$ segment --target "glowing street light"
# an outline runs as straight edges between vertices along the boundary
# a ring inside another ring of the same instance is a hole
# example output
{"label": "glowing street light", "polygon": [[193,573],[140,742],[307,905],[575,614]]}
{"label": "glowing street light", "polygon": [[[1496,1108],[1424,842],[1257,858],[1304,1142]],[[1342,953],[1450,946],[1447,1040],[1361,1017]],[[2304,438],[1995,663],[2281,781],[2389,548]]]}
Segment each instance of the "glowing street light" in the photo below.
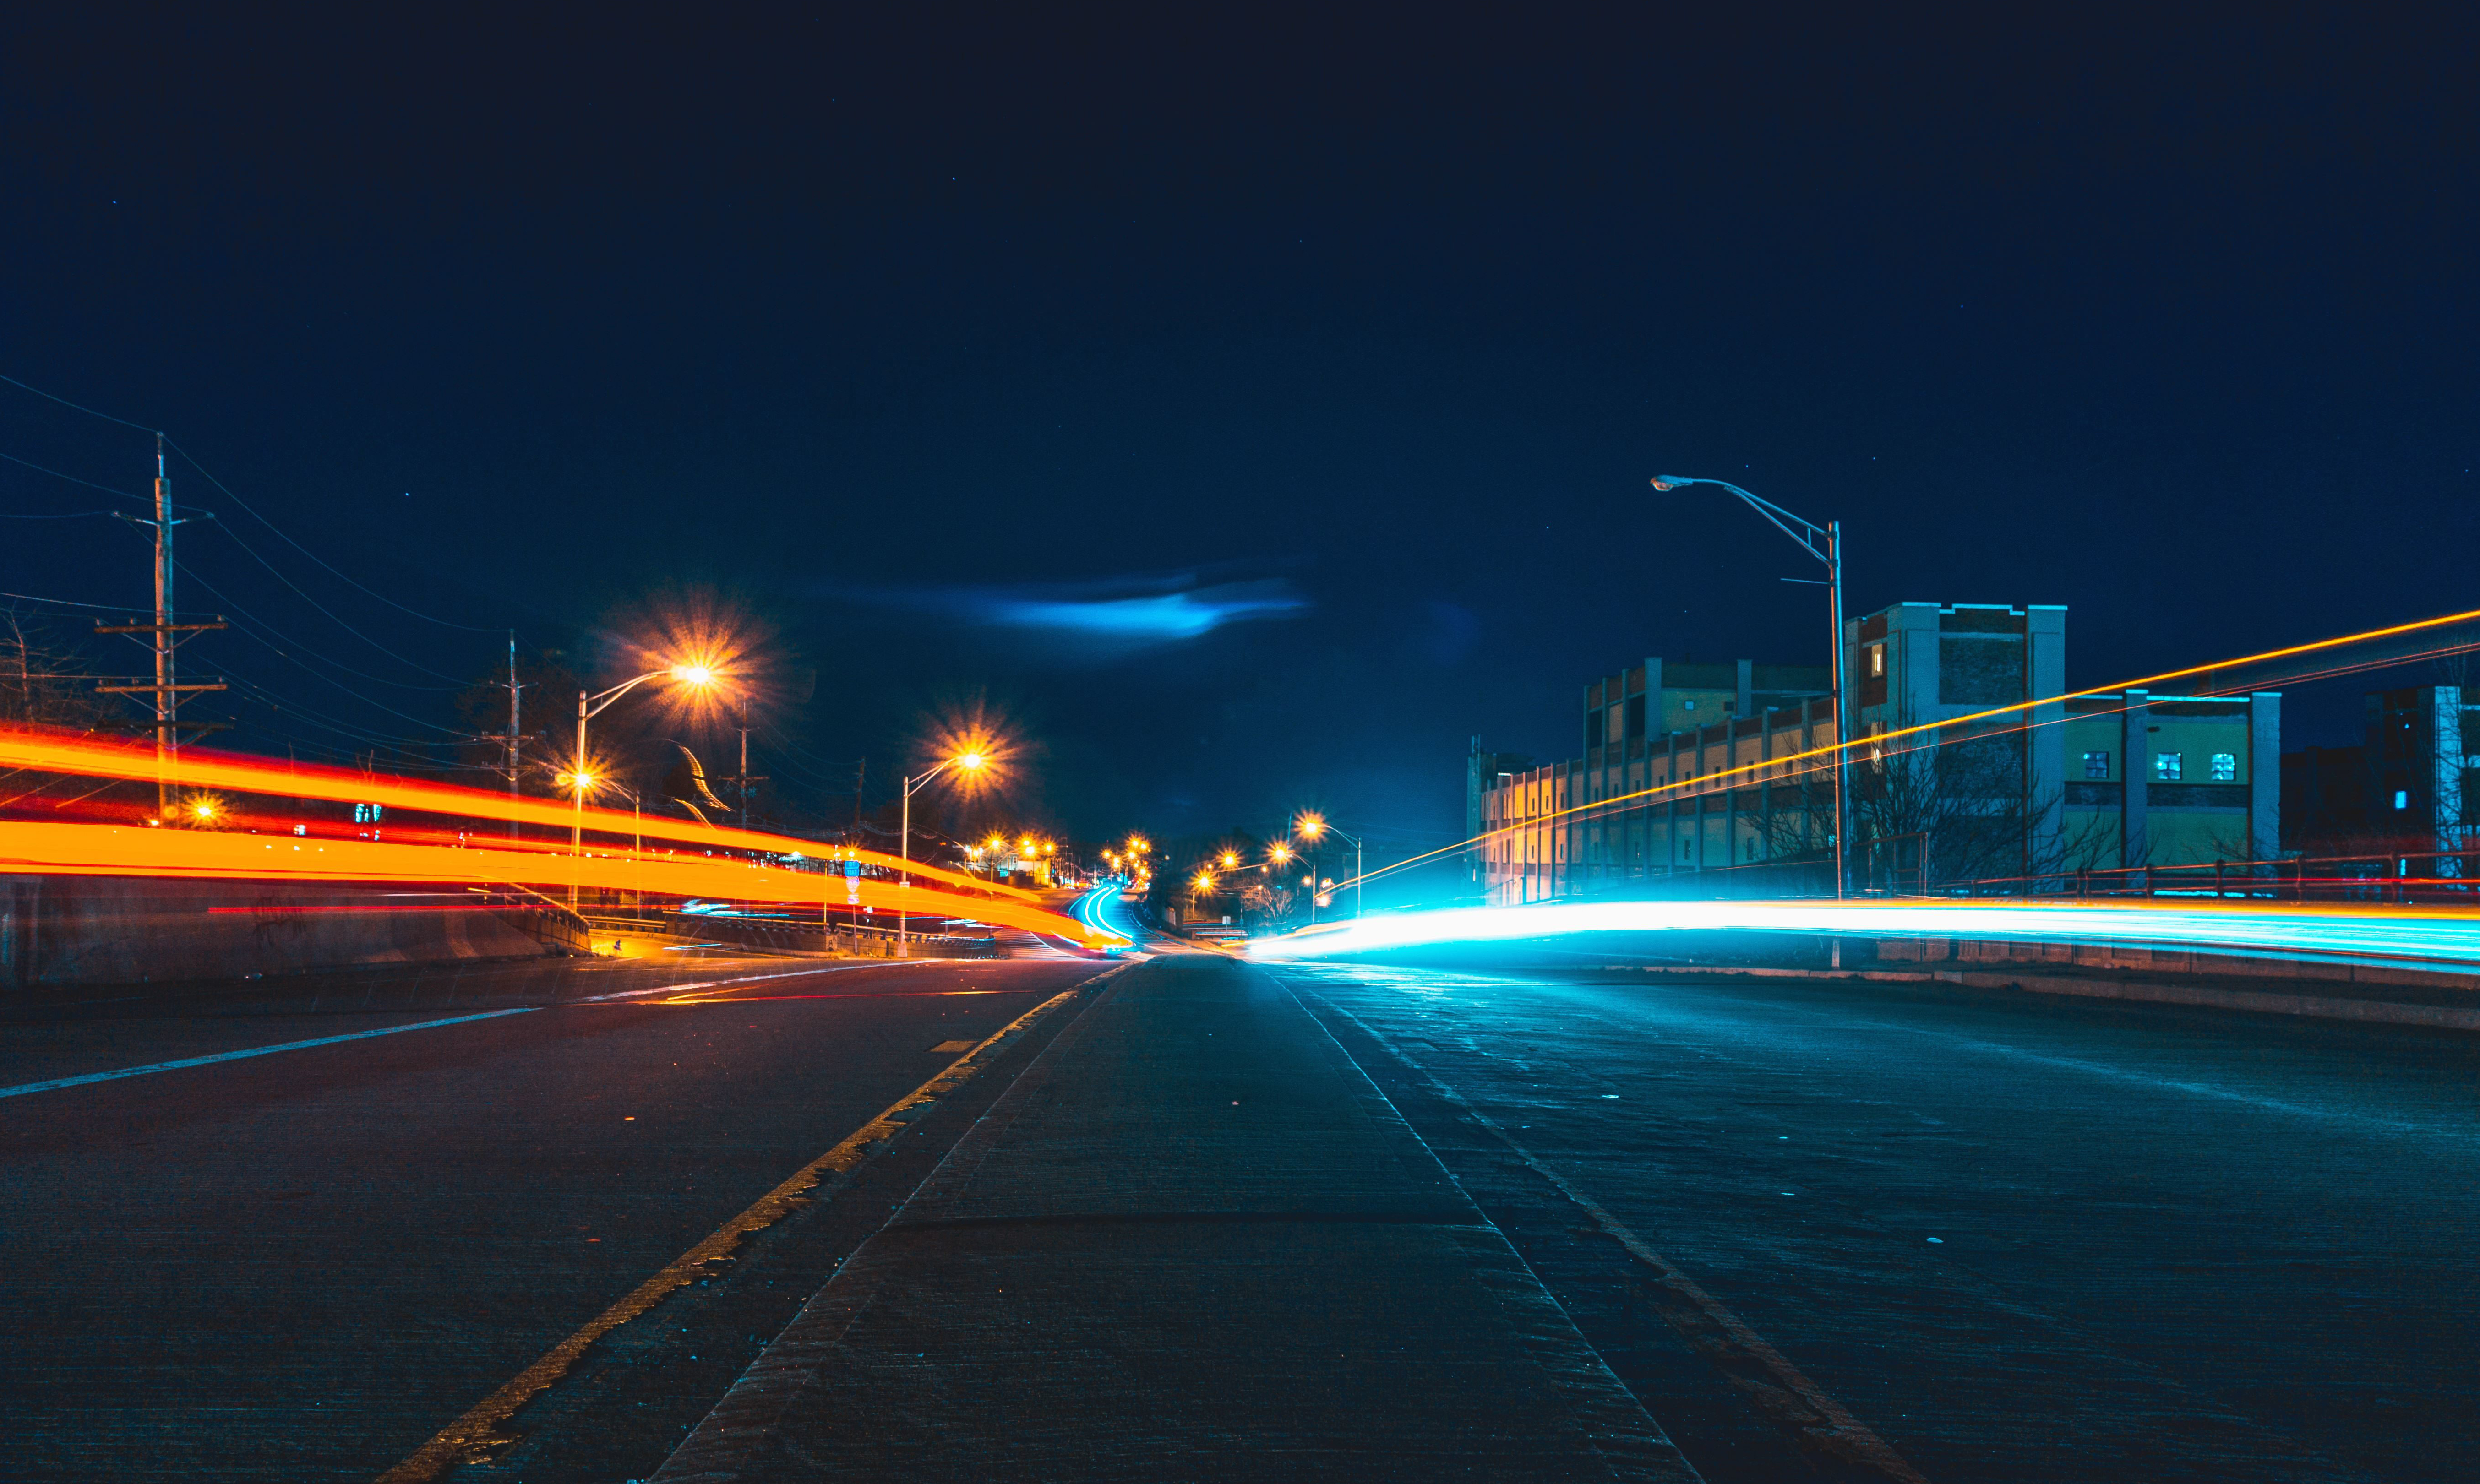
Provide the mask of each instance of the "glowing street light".
{"label": "glowing street light", "polygon": [[[1331,833],[1354,845],[1356,854],[1355,881],[1356,898],[1355,916],[1359,918],[1363,909],[1363,889],[1360,879],[1363,874],[1363,843],[1359,838],[1334,828],[1315,811],[1304,811],[1297,819],[1295,829],[1301,836],[1315,844],[1327,834]],[[1313,898],[1311,917],[1313,923],[1315,907],[1329,905],[1330,897],[1322,893]]]}
{"label": "glowing street light", "polygon": [[[575,815],[572,833],[572,856],[581,861],[582,810],[586,793],[600,781],[587,768],[587,721],[644,681],[667,678],[693,690],[709,690],[721,677],[719,672],[703,662],[689,662],[646,672],[595,695],[580,689],[574,771],[561,779],[562,785],[575,787]],[[579,882],[573,872],[569,905],[573,912],[579,905]]]}
{"label": "glowing street light", "polygon": [[1238,857],[1236,852],[1225,851],[1221,857],[1221,863],[1224,869],[1227,870],[1235,868],[1238,863]]}
{"label": "glowing street light", "polygon": [[978,772],[988,765],[989,757],[980,751],[966,751],[947,758],[917,779],[908,776],[903,780],[900,852],[902,863],[900,881],[903,890],[899,897],[899,958],[909,958],[909,834],[910,802],[913,795],[953,765],[968,773]]}

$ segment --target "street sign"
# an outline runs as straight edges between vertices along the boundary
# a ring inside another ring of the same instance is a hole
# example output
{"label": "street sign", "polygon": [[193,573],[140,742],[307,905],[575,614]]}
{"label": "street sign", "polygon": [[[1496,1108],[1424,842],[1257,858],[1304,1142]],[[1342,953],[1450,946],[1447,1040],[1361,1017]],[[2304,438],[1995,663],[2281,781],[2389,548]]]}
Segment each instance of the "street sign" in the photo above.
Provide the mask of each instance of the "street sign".
{"label": "street sign", "polygon": [[847,905],[860,905],[860,894],[859,889],[862,873],[861,863],[856,859],[847,859],[844,863],[844,874],[847,890]]}

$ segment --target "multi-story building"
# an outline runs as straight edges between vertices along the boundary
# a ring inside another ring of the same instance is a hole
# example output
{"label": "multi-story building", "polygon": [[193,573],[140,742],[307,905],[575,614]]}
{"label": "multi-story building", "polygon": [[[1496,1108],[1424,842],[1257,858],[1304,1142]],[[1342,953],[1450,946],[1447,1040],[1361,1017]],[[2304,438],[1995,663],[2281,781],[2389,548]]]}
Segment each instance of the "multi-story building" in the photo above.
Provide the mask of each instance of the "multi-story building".
{"label": "multi-story building", "polygon": [[[2063,606],[1899,603],[1847,624],[1854,740],[1885,739],[1854,751],[1848,785],[1854,883],[1900,888],[1974,880],[2002,890],[2057,890],[2074,871],[2274,857],[2280,835],[2279,696],[2171,697],[2133,691],[2066,700]],[[1649,661],[1585,686],[1583,755],[1551,766],[1470,768],[1467,815],[1478,837],[1474,872],[1493,902],[1526,902],[1601,890],[1654,877],[1767,866],[1749,889],[1815,889],[1785,865],[1814,874],[1832,850],[1836,712],[1826,669]]]}
{"label": "multi-story building", "polygon": [[2021,879],[2050,886],[2061,872],[2275,858],[2280,840],[2279,694],[2267,692],[2239,697],[2157,696],[2135,690],[2051,701],[2066,692],[2064,606],[1896,604],[1852,625],[1856,727],[1862,738],[1937,722],[1952,724],[1929,735],[1895,740],[1895,759],[1877,759],[1855,775],[1855,834],[1870,851],[1866,866],[1950,881]]}
{"label": "multi-story building", "polygon": [[[1467,816],[1489,833],[1473,852],[1475,874],[1494,903],[1538,901],[1735,863],[1768,862],[1822,854],[1830,832],[1830,780],[1813,757],[1799,764],[1781,760],[1831,747],[1836,737],[1829,667],[1765,666],[1746,660],[1703,664],[1656,656],[1582,687],[1582,755],[1563,763],[1520,769],[1469,770]],[[1776,766],[1719,780],[1715,774],[1770,761]]]}

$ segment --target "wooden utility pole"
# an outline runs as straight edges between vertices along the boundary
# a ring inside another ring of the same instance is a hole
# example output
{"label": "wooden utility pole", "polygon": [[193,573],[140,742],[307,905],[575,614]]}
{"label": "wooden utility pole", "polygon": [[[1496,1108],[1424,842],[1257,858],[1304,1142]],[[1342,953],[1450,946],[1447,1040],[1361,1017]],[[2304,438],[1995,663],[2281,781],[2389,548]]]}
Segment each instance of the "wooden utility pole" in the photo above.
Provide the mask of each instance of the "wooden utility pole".
{"label": "wooden utility pole", "polygon": [[753,776],[749,774],[748,741],[751,729],[748,724],[748,715],[744,708],[737,730],[739,744],[738,768],[734,780],[738,795],[740,827],[745,831],[749,825],[749,802],[753,783],[769,780],[765,776]]}
{"label": "wooden utility pole", "polygon": [[[157,747],[157,819],[167,818],[177,766],[180,704],[183,694],[228,689],[222,681],[184,684],[177,681],[176,650],[184,640],[176,636],[227,627],[220,616],[210,622],[184,625],[176,622],[173,596],[173,546],[175,526],[185,522],[173,516],[164,439],[157,434],[157,473],[154,483],[154,520],[135,523],[153,526],[154,622],[150,625],[97,626],[96,633],[150,634],[154,665],[152,684],[135,678],[124,684],[98,684],[98,694],[152,695]],[[191,724],[197,732],[223,729],[225,723]]]}
{"label": "wooden utility pole", "polygon": [[[516,660],[516,636],[512,628],[508,634],[508,685],[510,704],[507,736],[507,785],[511,803],[516,803],[519,793],[521,734],[520,728],[520,683],[517,678]],[[518,838],[519,823],[512,817],[508,823],[510,839]]]}

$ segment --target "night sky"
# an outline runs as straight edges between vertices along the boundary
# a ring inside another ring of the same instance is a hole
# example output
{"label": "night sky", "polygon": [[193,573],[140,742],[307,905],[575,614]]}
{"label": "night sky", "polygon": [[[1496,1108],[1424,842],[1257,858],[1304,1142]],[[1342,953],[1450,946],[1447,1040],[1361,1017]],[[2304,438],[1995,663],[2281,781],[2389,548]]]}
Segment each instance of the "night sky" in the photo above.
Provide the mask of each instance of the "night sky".
{"label": "night sky", "polygon": [[[2480,337],[2473,13],[2447,6],[2077,14],[2034,30],[2010,7],[1910,22],[1855,8],[1716,21],[1713,7],[1571,12],[1084,11],[893,7],[540,16],[409,9],[385,28],[327,9],[20,13],[0,39],[1,374],[170,435],[231,491],[176,467],[179,498],[218,515],[184,550],[198,576],[295,652],[239,630],[199,640],[195,664],[252,678],[231,745],[400,764],[459,725],[452,691],[504,660],[504,628],[608,682],[698,593],[771,634],[749,663],[818,682],[767,707],[757,760],[793,821],[848,811],[851,760],[868,755],[872,805],[941,723],[984,704],[1021,745],[1008,813],[1075,835],[1270,827],[1303,805],[1402,844],[1455,837],[1467,739],[1559,757],[1573,751],[1578,685],[1647,653],[1822,663],[1827,624],[1806,559],[1724,495],[1649,490],[1655,472],[1725,477],[1848,533],[1852,611],[1906,600],[2066,603],[2075,685],[2472,605]],[[144,548],[116,522],[0,521],[0,589],[106,606],[147,601]],[[121,492],[147,488],[152,439],[0,385],[0,452]],[[0,513],[137,509],[134,500],[3,463]],[[2286,744],[2346,740],[2365,679],[2293,693]]]}

